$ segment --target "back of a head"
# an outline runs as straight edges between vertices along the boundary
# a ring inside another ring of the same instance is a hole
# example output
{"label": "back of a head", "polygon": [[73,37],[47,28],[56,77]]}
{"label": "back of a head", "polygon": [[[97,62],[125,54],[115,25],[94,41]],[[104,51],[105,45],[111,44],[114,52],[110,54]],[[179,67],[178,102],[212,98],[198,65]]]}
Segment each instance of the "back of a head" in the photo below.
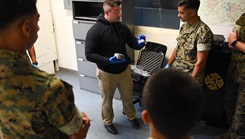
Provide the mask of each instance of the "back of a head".
{"label": "back of a head", "polygon": [[200,4],[200,0],[180,0],[178,4],[178,6],[181,6],[179,7],[184,6],[185,6],[185,9],[196,9],[198,11]]}
{"label": "back of a head", "polygon": [[174,69],[160,69],[152,74],[148,79],[143,91],[143,103],[145,107],[148,112],[156,130],[163,135],[169,138],[175,138],[187,136],[199,118],[200,117],[203,103],[203,96],[202,89],[199,83],[192,77],[187,73]]}
{"label": "back of a head", "polygon": [[0,0],[0,30],[2,30],[6,28],[12,23],[16,20],[23,16],[28,16],[26,15],[32,14],[36,12],[37,12],[36,3],[37,0]]}

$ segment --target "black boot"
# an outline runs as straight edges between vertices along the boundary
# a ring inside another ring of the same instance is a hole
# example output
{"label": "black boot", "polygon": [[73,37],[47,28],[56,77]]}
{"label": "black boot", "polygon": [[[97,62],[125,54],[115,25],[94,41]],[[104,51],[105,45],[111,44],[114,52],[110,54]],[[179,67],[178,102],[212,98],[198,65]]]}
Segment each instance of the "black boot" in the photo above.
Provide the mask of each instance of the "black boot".
{"label": "black boot", "polygon": [[139,129],[139,124],[136,118],[132,120],[129,120],[134,128]]}
{"label": "black boot", "polygon": [[117,131],[113,124],[109,125],[104,125],[107,131],[112,134],[116,135],[117,133]]}

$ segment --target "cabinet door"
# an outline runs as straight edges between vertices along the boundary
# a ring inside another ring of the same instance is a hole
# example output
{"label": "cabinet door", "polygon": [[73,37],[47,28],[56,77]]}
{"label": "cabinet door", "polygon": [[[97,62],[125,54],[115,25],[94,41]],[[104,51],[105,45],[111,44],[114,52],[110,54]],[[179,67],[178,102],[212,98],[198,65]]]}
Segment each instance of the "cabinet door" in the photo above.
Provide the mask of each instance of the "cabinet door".
{"label": "cabinet door", "polygon": [[44,70],[49,73],[54,73],[54,68],[53,61],[57,59],[56,46],[54,34],[54,30],[52,18],[52,15],[50,7],[50,1],[48,0],[38,0],[37,3],[38,13],[39,11],[40,16],[39,25],[40,29],[38,33],[38,38],[35,44],[34,43],[36,54],[37,60],[39,64],[40,69]]}

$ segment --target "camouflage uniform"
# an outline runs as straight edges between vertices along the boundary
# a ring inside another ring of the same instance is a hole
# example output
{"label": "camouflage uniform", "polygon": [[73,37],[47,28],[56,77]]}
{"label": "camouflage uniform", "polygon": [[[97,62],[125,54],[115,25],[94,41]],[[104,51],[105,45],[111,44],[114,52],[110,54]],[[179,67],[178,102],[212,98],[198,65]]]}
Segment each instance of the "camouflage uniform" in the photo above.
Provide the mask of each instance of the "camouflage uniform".
{"label": "camouflage uniform", "polygon": [[183,71],[188,73],[192,73],[194,68],[197,61],[197,51],[209,51],[211,48],[211,44],[213,36],[213,34],[209,27],[204,23],[202,22],[200,18],[193,25],[189,25],[185,23],[181,26],[179,35],[177,38],[176,61],[173,63],[173,67],[179,69],[183,70]]}
{"label": "camouflage uniform", "polygon": [[0,50],[0,134],[0,138],[9,139],[35,139],[39,138],[48,139],[65,139],[69,137],[65,134],[72,134],[80,128],[82,124],[82,117],[74,104],[74,98],[72,90],[72,86],[60,80],[60,79],[53,75],[48,74],[32,66],[27,55],[24,55],[10,51],[4,50]]}
{"label": "camouflage uniform", "polygon": [[[234,139],[238,139],[245,138],[245,62],[245,53],[238,51],[233,50],[232,53],[231,60],[228,71],[226,79],[227,79],[226,83],[225,103],[225,107],[229,124],[231,124],[231,133],[232,131],[231,138]],[[245,42],[245,13],[236,21],[236,25],[240,28],[238,32],[240,37],[240,41]]]}

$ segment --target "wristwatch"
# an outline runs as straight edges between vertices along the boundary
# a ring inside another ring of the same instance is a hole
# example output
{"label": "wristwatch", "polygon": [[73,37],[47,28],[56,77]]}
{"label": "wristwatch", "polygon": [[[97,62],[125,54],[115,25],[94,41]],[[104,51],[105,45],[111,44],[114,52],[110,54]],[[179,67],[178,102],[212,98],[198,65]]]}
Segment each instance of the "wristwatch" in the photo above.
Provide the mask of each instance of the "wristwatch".
{"label": "wristwatch", "polygon": [[33,62],[33,65],[38,65],[38,64],[37,60],[36,62]]}
{"label": "wristwatch", "polygon": [[230,44],[234,47],[235,47],[237,43],[237,40],[235,40]]}

